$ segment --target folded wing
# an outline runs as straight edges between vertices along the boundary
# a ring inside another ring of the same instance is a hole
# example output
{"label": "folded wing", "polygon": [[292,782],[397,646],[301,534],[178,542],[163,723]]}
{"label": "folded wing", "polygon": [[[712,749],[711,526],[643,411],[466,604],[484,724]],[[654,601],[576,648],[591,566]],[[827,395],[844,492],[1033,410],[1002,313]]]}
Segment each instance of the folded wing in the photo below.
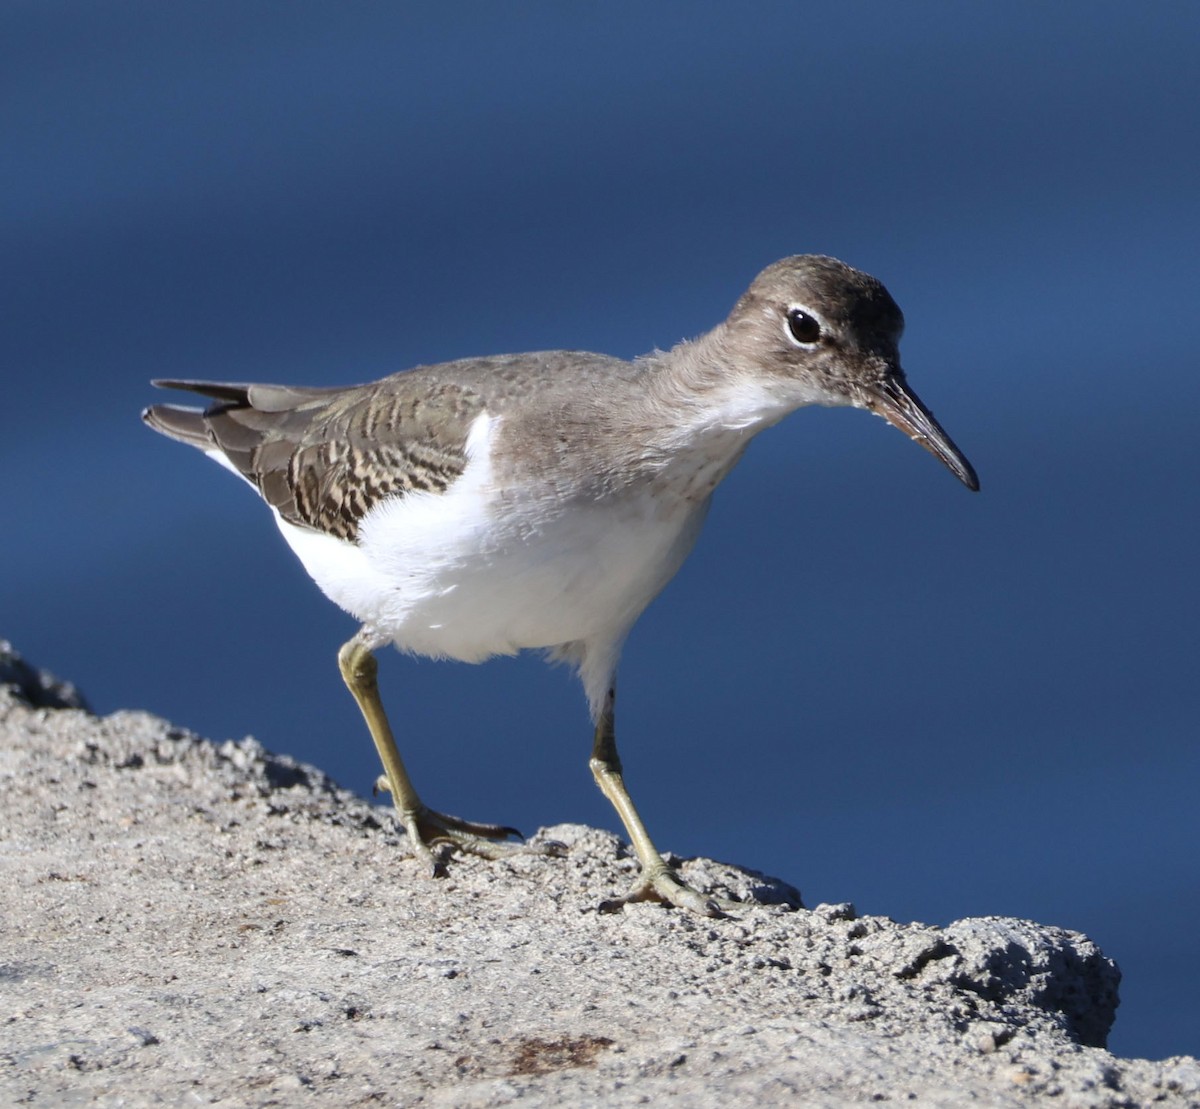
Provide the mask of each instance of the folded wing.
{"label": "folded wing", "polygon": [[142,418],[155,430],[209,453],[218,452],[234,470],[249,480],[286,521],[354,541],[363,516],[382,499],[415,491],[441,493],[462,473],[467,463],[465,446],[472,421],[483,411],[483,400],[469,390],[443,382],[439,388],[410,387],[403,373],[370,385],[328,389],[165,380],[153,382],[159,387],[186,390],[213,400],[207,409],[158,404],[145,410]]}

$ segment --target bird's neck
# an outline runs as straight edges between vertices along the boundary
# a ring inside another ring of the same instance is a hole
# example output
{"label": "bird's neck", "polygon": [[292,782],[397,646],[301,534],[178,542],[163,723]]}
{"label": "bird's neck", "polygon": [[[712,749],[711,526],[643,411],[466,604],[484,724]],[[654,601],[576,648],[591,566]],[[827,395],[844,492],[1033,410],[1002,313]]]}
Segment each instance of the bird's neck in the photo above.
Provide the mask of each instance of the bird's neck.
{"label": "bird's neck", "polygon": [[657,353],[647,358],[647,408],[661,421],[662,429],[678,446],[723,443],[739,454],[747,441],[764,428],[773,425],[797,406],[779,390],[778,383],[753,370],[732,348],[723,325],[694,340],[684,341],[666,353]]}
{"label": "bird's neck", "polygon": [[602,417],[619,471],[660,485],[673,496],[703,503],[738,460],[755,434],[784,416],[794,405],[781,404],[770,389],[771,383],[742,370],[728,349],[721,328],[698,339],[684,342],[667,352],[656,352],[639,360],[640,372],[636,394],[627,405],[604,407]]}

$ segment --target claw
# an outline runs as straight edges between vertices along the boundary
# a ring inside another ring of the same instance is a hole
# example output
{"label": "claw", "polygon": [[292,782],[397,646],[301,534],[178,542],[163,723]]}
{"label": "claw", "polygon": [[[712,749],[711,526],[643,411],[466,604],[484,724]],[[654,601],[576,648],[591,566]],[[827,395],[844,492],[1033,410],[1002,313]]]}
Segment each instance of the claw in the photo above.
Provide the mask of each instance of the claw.
{"label": "claw", "polygon": [[724,909],[736,907],[736,903],[723,899],[705,895],[688,884],[672,868],[664,867],[641,875],[629,892],[623,896],[605,900],[596,907],[599,913],[615,913],[628,904],[651,900],[714,919],[729,919],[729,914]]}
{"label": "claw", "polygon": [[[553,840],[529,844],[517,829],[507,826],[470,821],[423,807],[412,813],[395,812],[397,819],[404,829],[419,861],[425,865],[431,877],[445,877],[447,872],[445,852],[434,854],[434,846],[496,860],[518,854],[536,854],[563,858],[567,852],[566,845]],[[511,837],[517,837],[521,843],[504,842]]]}

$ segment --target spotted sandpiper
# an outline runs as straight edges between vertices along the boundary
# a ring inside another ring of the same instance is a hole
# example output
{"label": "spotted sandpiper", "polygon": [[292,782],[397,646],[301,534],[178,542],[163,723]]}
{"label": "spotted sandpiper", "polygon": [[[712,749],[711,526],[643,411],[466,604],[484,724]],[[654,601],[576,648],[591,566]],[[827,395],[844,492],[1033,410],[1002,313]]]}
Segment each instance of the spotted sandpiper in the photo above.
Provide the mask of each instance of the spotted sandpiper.
{"label": "spotted sandpiper", "polygon": [[696,541],[714,490],[757,433],[803,405],[852,406],[879,414],[936,456],[972,491],[979,487],[973,469],[906,382],[897,352],[903,314],[880,281],[828,256],[806,255],[783,258],[760,273],[723,323],[694,340],[629,361],[595,353],[556,351],[474,358],[414,368],[366,385],[326,388],[163,380],[154,384],[201,394],[213,401],[207,409],[154,405],[142,417],[157,431],[196,447],[252,484],[272,510],[281,532],[321,590],[362,624],[338,654],[341,674],[358,704],[383,762],[385,786],[418,857],[436,874],[443,864],[430,848],[441,841],[492,858],[512,850],[511,828],[462,820],[427,808],[410,782],[379,696],[373,651],[389,642],[410,653],[475,662],[533,647],[574,665],[584,686],[595,728],[590,768],[602,792],[617,809],[642,867],[636,886],[606,907],[649,898],[712,916],[721,910],[714,900],[687,885],[654,847],[624,785],[614,734],[614,679],[623,642],[642,611],[672,577]]}

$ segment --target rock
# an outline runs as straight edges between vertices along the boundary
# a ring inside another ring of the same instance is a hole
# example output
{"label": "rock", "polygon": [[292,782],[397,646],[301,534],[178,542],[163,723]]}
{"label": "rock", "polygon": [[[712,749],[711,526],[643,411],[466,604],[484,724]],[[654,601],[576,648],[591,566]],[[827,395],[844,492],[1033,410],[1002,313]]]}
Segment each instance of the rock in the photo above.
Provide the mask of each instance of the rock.
{"label": "rock", "polygon": [[64,1105],[291,1104],[312,1093],[330,1105],[714,1104],[755,1107],[785,1100],[831,1106],[885,1099],[941,1106],[1032,1106],[1054,1096],[1065,1107],[1200,1104],[1200,1065],[1191,1057],[1158,1062],[1117,1059],[1101,1048],[1117,1004],[1118,969],[1085,936],[1024,921],[992,918],[961,920],[944,929],[856,914],[851,904],[801,909],[795,889],[767,876],[702,859],[682,862],[689,881],[746,903],[727,920],[704,920],[644,903],[604,916],[595,907],[632,880],[636,867],[623,843],[606,832],[569,824],[538,833],[568,845],[565,859],[523,853],[498,863],[459,858],[440,882],[420,876],[387,812],[340,788],[319,770],[270,753],[252,740],[214,744],[147,714],[126,711],[99,719],[78,707],[77,693],[28,667],[6,646],[0,678],[0,864],[7,903],[0,919],[0,1102]]}
{"label": "rock", "polygon": [[8,640],[0,639],[0,686],[8,689],[31,706],[38,707],[88,709],[86,701],[73,684],[60,680],[48,671],[35,669],[27,664]]}

